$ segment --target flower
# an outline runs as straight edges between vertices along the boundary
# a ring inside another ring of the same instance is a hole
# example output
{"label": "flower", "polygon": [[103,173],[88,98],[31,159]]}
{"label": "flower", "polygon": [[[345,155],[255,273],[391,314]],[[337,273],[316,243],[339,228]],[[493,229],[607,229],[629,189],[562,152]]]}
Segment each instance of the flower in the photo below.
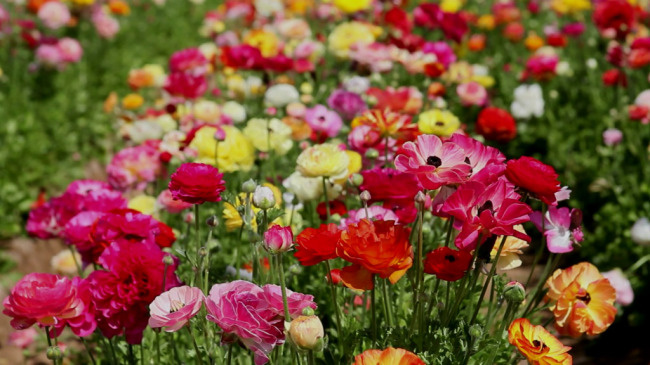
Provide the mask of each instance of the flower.
{"label": "flower", "polygon": [[470,165],[465,162],[465,157],[464,150],[457,145],[449,142],[443,143],[438,136],[431,135],[420,135],[415,142],[405,142],[395,160],[395,165],[398,171],[402,171],[415,174],[424,188],[433,190],[445,185],[461,183],[465,181],[471,170]]}
{"label": "flower", "polygon": [[52,257],[50,261],[50,265],[55,272],[62,275],[72,276],[78,274],[77,263],[81,261],[81,256],[76,252],[66,249],[61,251],[57,254]]}
{"label": "flower", "polygon": [[173,214],[177,214],[183,211],[192,207],[192,204],[185,202],[181,200],[177,200],[173,199],[173,195],[169,189],[164,189],[159,195],[156,201],[157,205],[163,208],[168,212]]}
{"label": "flower", "polygon": [[[287,305],[290,318],[285,318],[285,322],[290,322],[292,318],[296,318],[302,314],[305,309],[309,308],[313,310],[317,308],[317,306],[312,295],[307,295],[286,289],[287,301]],[[276,315],[284,317],[284,308],[282,291],[281,287],[277,285],[268,284],[263,286],[263,296],[272,309],[276,314]]]}
{"label": "flower", "polygon": [[265,94],[264,99],[265,103],[270,106],[277,107],[284,107],[289,104],[293,102],[297,102],[300,96],[298,91],[293,85],[287,84],[277,84],[268,88]]}
{"label": "flower", "polygon": [[396,225],[394,221],[371,221],[363,218],[358,224],[349,225],[346,231],[342,231],[336,250],[338,256],[354,265],[342,268],[341,275],[342,280],[349,288],[368,290],[373,288],[372,274],[376,274],[385,279],[387,278],[394,284],[401,278],[412,265],[412,247],[409,242],[410,229],[401,225]]}
{"label": "flower", "polygon": [[296,251],[294,255],[303,266],[310,266],[315,265],[323,261],[333,259],[337,257],[336,249],[337,243],[341,235],[341,230],[333,223],[328,224],[322,224],[317,228],[313,228],[309,227],[303,230],[296,238]]}
{"label": "flower", "polygon": [[627,0],[606,0],[596,3],[593,14],[593,19],[594,23],[601,33],[610,35],[618,39],[623,39],[630,32],[635,21],[635,12],[633,7]]}
{"label": "flower", "polygon": [[[96,320],[103,335],[108,338],[116,336],[125,335],[127,343],[138,344],[142,341],[143,332],[147,325],[150,316],[149,306],[159,294],[181,284],[175,273],[179,261],[163,252],[160,248],[147,242],[139,242],[117,241],[108,246],[99,258],[98,262],[104,270],[95,270],[84,280],[88,283],[92,302],[96,310]],[[167,257],[173,258],[171,265],[165,265],[162,260]]]}
{"label": "flower", "polygon": [[225,183],[222,179],[223,176],[218,169],[206,164],[196,163],[183,163],[172,176],[168,187],[174,199],[178,199],[191,204],[201,204],[205,202],[217,202],[221,200],[221,192],[225,190]]}
{"label": "flower", "polygon": [[557,269],[546,282],[545,286],[548,290],[544,300],[551,303],[550,309],[553,313],[555,318],[555,328],[560,334],[578,337],[584,333],[591,335],[600,334],[611,325],[615,318],[616,309],[613,305],[616,299],[616,291],[607,279],[601,275],[595,266],[587,262],[583,262],[564,269]]}
{"label": "flower", "polygon": [[324,135],[331,138],[336,136],[342,128],[343,124],[341,117],[335,112],[320,104],[306,110],[304,118],[307,123],[315,133]]}
{"label": "flower", "polygon": [[[355,21],[338,24],[331,32],[328,37],[328,47],[337,57],[344,58],[348,57],[351,47],[356,44],[370,44],[375,41],[375,37],[369,26],[360,22]],[[336,0],[342,3],[347,3],[350,1],[340,0]],[[355,0],[350,2],[353,3],[357,1],[366,1],[364,0]]]}
{"label": "flower", "polygon": [[372,2],[371,0],[334,0],[333,3],[335,7],[346,13],[353,13],[367,9],[371,6]]}
{"label": "flower", "polygon": [[336,145],[327,143],[313,146],[306,149],[297,157],[297,169],[304,177],[326,177],[335,180],[347,177],[348,171],[349,158],[347,154]]}
{"label": "flower", "polygon": [[341,89],[338,89],[331,93],[327,100],[328,106],[339,114],[344,120],[351,120],[358,115],[367,109],[367,106],[365,102],[359,94]]}
{"label": "flower", "polygon": [[77,336],[87,336],[94,332],[97,325],[90,310],[90,306],[87,299],[84,285],[77,277],[73,280],[56,275],[41,273],[29,273],[17,282],[9,294],[3,301],[3,309],[2,313],[12,318],[10,324],[14,329],[23,330],[37,323],[41,326],[53,327],[56,335],[60,334],[67,323],[73,331]]}
{"label": "flower", "polygon": [[288,332],[292,342],[299,348],[305,350],[318,350],[322,345],[322,340],[324,336],[324,329],[322,323],[318,317],[314,315],[307,316],[300,316],[292,321],[291,322]]}
{"label": "flower", "polygon": [[292,132],[291,128],[277,118],[273,118],[269,120],[257,118],[250,119],[243,131],[243,133],[256,149],[263,152],[268,152],[271,148],[277,155],[284,155],[293,147],[293,142],[291,138]]}
{"label": "flower", "polygon": [[275,204],[275,198],[274,193],[270,187],[266,186],[256,186],[255,190],[253,193],[253,202],[254,206],[260,209],[268,209],[272,208]]}
{"label": "flower", "polygon": [[422,93],[417,88],[404,86],[397,88],[389,87],[383,89],[372,87],[367,89],[366,94],[377,101],[374,107],[377,109],[383,110],[387,109],[394,112],[410,114],[417,114],[422,107]]}
{"label": "flower", "polygon": [[208,60],[198,48],[187,48],[173,53],[169,61],[169,69],[171,73],[188,73],[196,76],[201,75],[206,73],[208,69]]}
{"label": "flower", "polygon": [[130,189],[143,190],[148,182],[152,182],[163,173],[163,169],[160,159],[160,152],[150,144],[145,143],[138,146],[125,148],[114,155],[106,169],[109,184],[118,190],[126,190]]}
{"label": "flower", "polygon": [[8,345],[18,347],[24,350],[32,344],[38,335],[37,331],[32,327],[22,330],[14,331],[10,333],[7,342]]}
{"label": "flower", "polygon": [[614,128],[609,128],[603,132],[603,140],[605,145],[610,146],[614,146],[620,144],[623,139],[623,132],[618,129]]}
{"label": "flower", "polygon": [[412,352],[399,348],[388,347],[386,350],[371,349],[367,350],[360,354],[355,356],[355,361],[353,365],[423,365],[426,363]]}
{"label": "flower", "polygon": [[510,111],[515,118],[521,118],[526,119],[533,116],[540,117],[543,115],[545,105],[541,87],[537,84],[532,84],[530,85],[521,85],[514,89],[514,100],[510,107]]}
{"label": "flower", "polygon": [[383,138],[392,137],[400,142],[413,140],[417,134],[417,125],[411,123],[411,118],[408,116],[386,110],[373,109],[364,112],[364,113],[352,122],[352,127],[363,125],[371,126],[371,130],[376,132]]}
{"label": "flower", "polygon": [[461,103],[465,106],[469,106],[473,105],[478,106],[482,106],[487,103],[488,97],[486,89],[480,84],[474,81],[469,81],[471,82],[462,83],[457,86],[456,91],[460,99]]}
{"label": "flower", "polygon": [[144,214],[150,215],[154,215],[156,210],[156,198],[145,194],[141,194],[136,196],[135,196],[128,201],[128,208],[135,210]]}
{"label": "flower", "polygon": [[285,252],[291,249],[293,245],[293,233],[290,227],[283,227],[279,225],[272,225],[264,234],[264,244],[266,249],[272,254],[276,254]]}
{"label": "flower", "polygon": [[561,189],[559,181],[557,180],[558,176],[553,167],[545,164],[533,157],[523,156],[515,160],[508,160],[505,175],[509,181],[549,205],[554,205],[556,202],[555,194]]}
{"label": "flower", "polygon": [[176,72],[168,75],[163,89],[173,96],[182,97],[188,99],[196,99],[202,96],[207,91],[208,85],[205,76],[201,75],[194,75],[182,72]]}
{"label": "flower", "polygon": [[565,207],[559,208],[550,205],[544,219],[544,223],[542,223],[542,216],[541,212],[533,212],[531,215],[531,221],[537,226],[538,230],[542,231],[547,241],[547,246],[550,252],[555,253],[563,253],[572,252],[574,243],[577,244],[583,240],[583,234],[580,227],[582,213],[577,209],[570,209]]}
{"label": "flower", "polygon": [[58,40],[57,45],[61,59],[65,62],[74,63],[79,61],[83,54],[83,50],[78,40],[71,38],[65,37]]}
{"label": "flower", "polygon": [[[500,270],[510,270],[521,266],[522,262],[519,255],[524,254],[522,250],[528,247],[529,245],[526,241],[520,238],[512,236],[506,236],[504,244],[499,257],[496,261],[497,268]],[[505,238],[502,236],[497,237],[497,238],[490,254],[492,259],[496,258],[497,252],[502,239]],[[526,234],[526,233],[522,225],[517,225],[513,228],[519,232]]]}
{"label": "flower", "polygon": [[634,299],[634,292],[630,282],[621,269],[615,267],[615,269],[602,273],[603,277],[609,280],[610,284],[615,288],[616,292],[616,302],[621,305],[624,306],[630,305]]}
{"label": "flower", "polygon": [[450,137],[460,126],[460,120],[452,113],[450,111],[437,109],[431,109],[420,114],[418,118],[418,125],[420,132],[427,134],[433,134],[442,137]]}
{"label": "flower", "polygon": [[63,3],[58,1],[48,1],[42,5],[38,11],[37,16],[43,23],[47,28],[52,29],[58,29],[66,25],[71,19],[71,15],[69,11],[67,6]]}
{"label": "flower", "polygon": [[531,365],[568,365],[572,364],[572,357],[568,353],[571,348],[565,346],[542,326],[536,325],[532,325],[528,319],[524,318],[518,318],[511,323],[508,329],[508,341],[517,348],[521,354],[525,356]]}
{"label": "flower", "polygon": [[631,228],[630,233],[632,241],[640,245],[646,246],[650,244],[650,222],[647,217],[642,217],[637,220]]}
{"label": "flower", "polygon": [[218,129],[214,127],[204,126],[197,130],[189,146],[198,152],[197,161],[203,163],[214,165],[216,160],[218,169],[225,172],[244,171],[248,171],[253,167],[255,159],[255,149],[251,143],[237,127],[225,125],[220,127],[224,131],[226,136],[224,140],[217,143],[214,137]]}
{"label": "flower", "polygon": [[502,143],[508,142],[516,137],[517,131],[515,120],[512,117],[506,110],[494,107],[485,107],[479,114],[475,129],[477,133],[489,140],[493,140]]}
{"label": "flower", "polygon": [[152,328],[166,327],[165,332],[175,332],[179,330],[187,324],[191,318],[197,314],[201,308],[205,297],[201,289],[187,286],[175,287],[157,296],[149,306],[150,314],[148,325]]}
{"label": "flower", "polygon": [[428,274],[436,275],[439,279],[447,281],[456,281],[462,278],[469,268],[472,260],[472,255],[468,251],[460,250],[454,250],[448,247],[440,247],[427,254],[424,260],[424,266],[423,271]]}
{"label": "flower", "polygon": [[399,221],[399,217],[391,210],[381,206],[373,205],[366,208],[361,208],[357,210],[351,210],[347,212],[348,216],[347,218],[342,218],[340,224],[340,229],[345,229],[349,225],[358,223],[362,219],[387,220],[391,220],[397,222]]}
{"label": "flower", "polygon": [[[283,181],[283,186],[290,192],[296,195],[299,201],[303,202],[320,199],[323,194],[323,185],[322,178],[318,177],[305,177],[299,172],[293,172],[288,178]],[[342,188],[341,186],[330,181],[326,181],[328,200],[337,198],[341,192]]]}

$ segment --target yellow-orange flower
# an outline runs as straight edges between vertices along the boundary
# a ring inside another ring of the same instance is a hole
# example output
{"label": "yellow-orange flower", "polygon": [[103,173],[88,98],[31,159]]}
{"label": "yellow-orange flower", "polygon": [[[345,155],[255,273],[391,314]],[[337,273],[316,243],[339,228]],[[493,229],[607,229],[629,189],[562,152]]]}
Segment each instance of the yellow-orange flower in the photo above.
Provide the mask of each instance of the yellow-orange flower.
{"label": "yellow-orange flower", "polygon": [[524,42],[524,44],[529,51],[533,52],[540,48],[544,45],[544,39],[537,35],[533,33],[530,33],[526,38]]}
{"label": "yellow-orange flower", "polygon": [[412,352],[399,348],[394,348],[390,347],[384,350],[373,349],[367,350],[355,357],[355,361],[353,365],[423,365],[426,363]]}
{"label": "yellow-orange flower", "polygon": [[386,110],[371,109],[365,112],[359,117],[354,119],[351,126],[354,128],[359,125],[367,125],[377,132],[383,137],[391,137],[396,139],[399,141],[406,141],[413,140],[418,134],[418,125],[411,122],[411,117]]}
{"label": "yellow-orange flower", "polygon": [[260,29],[256,29],[249,32],[244,38],[243,43],[247,44],[260,50],[260,51],[264,57],[272,57],[278,54],[279,39],[274,33]]}
{"label": "yellow-orange flower", "polygon": [[139,108],[144,103],[144,99],[141,95],[132,93],[133,94],[129,94],[123,98],[122,103],[123,108],[128,109],[126,110],[131,110]]}
{"label": "yellow-orange flower", "polygon": [[544,327],[537,325],[532,325],[527,318],[520,318],[513,321],[509,327],[508,332],[508,336],[509,342],[517,348],[521,354],[525,356],[531,365],[565,365],[572,364],[572,356],[567,353],[571,348],[563,345],[559,340],[547,331]]}
{"label": "yellow-orange flower", "polygon": [[130,9],[129,5],[125,2],[121,0],[111,0],[108,5],[111,12],[112,13],[118,15],[129,15],[130,13]]}
{"label": "yellow-orange flower", "polygon": [[591,335],[599,334],[606,330],[615,319],[616,311],[614,304],[616,297],[616,292],[608,279],[604,278],[593,264],[586,262],[582,262],[564,270],[560,269],[556,270],[546,283],[547,292],[545,300],[552,303],[551,309],[555,317],[555,327],[560,334],[578,337],[584,333]]}
{"label": "yellow-orange flower", "polygon": [[[523,254],[522,249],[526,248],[530,245],[525,241],[513,236],[508,236],[505,241],[500,256],[497,261],[497,268],[500,270],[510,270],[521,266],[522,262],[519,255]],[[490,254],[491,258],[494,259],[496,255],[503,236],[499,236]],[[526,233],[522,225],[517,225],[513,227],[518,231],[524,234]]]}

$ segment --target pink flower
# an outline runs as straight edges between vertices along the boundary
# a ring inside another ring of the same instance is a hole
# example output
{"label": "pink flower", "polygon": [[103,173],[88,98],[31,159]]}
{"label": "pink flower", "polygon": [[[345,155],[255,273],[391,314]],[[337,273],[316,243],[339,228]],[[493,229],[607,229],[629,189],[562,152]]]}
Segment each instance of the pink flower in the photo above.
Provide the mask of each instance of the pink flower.
{"label": "pink flower", "polygon": [[471,172],[471,166],[465,162],[466,157],[463,149],[454,143],[449,142],[443,143],[440,138],[434,135],[420,135],[415,142],[405,142],[395,160],[395,165],[397,170],[415,174],[424,188],[433,190],[445,185],[461,183],[465,181]]}
{"label": "pink flower", "polygon": [[634,292],[630,282],[622,271],[618,268],[605,272],[601,273],[610,283],[616,291],[616,302],[623,306],[629,305],[633,302],[634,298]]}
{"label": "pink flower", "polygon": [[476,140],[468,136],[459,133],[455,133],[450,137],[449,141],[454,143],[463,149],[469,165],[471,166],[471,175],[469,180],[482,182],[487,185],[493,182],[505,173],[506,165],[504,164],[505,160],[505,156],[500,151],[493,147],[487,146]]}
{"label": "pink flower", "polygon": [[223,174],[216,168],[210,165],[199,163],[183,163],[172,175],[169,185],[169,189],[174,199],[178,199],[191,204],[201,204],[205,202],[217,202],[221,200],[221,192],[225,190],[225,183],[223,180]]}
{"label": "pink flower", "polygon": [[582,219],[582,214],[579,209],[559,208],[553,206],[549,206],[542,226],[542,213],[538,211],[531,213],[530,217],[532,221],[541,232],[542,230],[547,242],[547,246],[550,252],[555,253],[565,253],[573,251],[573,244],[577,244],[583,240],[583,234],[580,226]]}
{"label": "pink flower", "polygon": [[272,254],[282,253],[288,251],[293,245],[293,235],[291,227],[283,227],[277,224],[270,227],[264,234],[264,244],[266,249]]}
{"label": "pink flower", "polygon": [[205,56],[200,52],[198,48],[188,48],[174,53],[171,57],[169,63],[169,68],[172,73],[178,72],[185,73],[189,73],[195,76],[203,75],[207,72],[208,62]]}
{"label": "pink flower", "polygon": [[47,28],[52,29],[58,29],[66,25],[70,21],[71,17],[70,13],[66,5],[61,2],[57,1],[50,1],[43,4],[38,11],[37,16],[43,23]]}
{"label": "pink flower", "polygon": [[[165,253],[156,245],[149,243],[135,243],[123,241],[113,243],[103,252],[98,261],[104,270],[93,271],[86,280],[89,284],[93,304],[96,310],[96,319],[102,334],[108,338],[125,334],[128,344],[139,344],[142,340],[142,334],[148,323],[149,317],[149,306],[160,293],[182,284],[175,273],[178,264],[177,260],[170,255]],[[165,267],[163,260],[166,256],[172,258],[172,264]],[[166,284],[163,289],[163,280]]]}
{"label": "pink flower", "polygon": [[340,89],[337,89],[328,97],[327,102],[329,107],[338,113],[346,120],[351,120],[358,115],[367,109],[367,105],[361,97],[360,95]]}
{"label": "pink flower", "polygon": [[351,210],[347,212],[348,218],[341,219],[339,227],[340,229],[345,230],[349,224],[357,224],[362,219],[366,218],[374,220],[389,220],[394,221],[398,224],[399,218],[392,210],[376,205],[372,205],[367,208],[367,216],[366,213],[366,209],[362,208],[355,210]]}
{"label": "pink flower", "polygon": [[318,134],[322,133],[331,138],[337,135],[342,127],[343,123],[340,116],[335,112],[322,105],[319,104],[311,108],[308,108],[305,113],[305,120],[312,130]]}
{"label": "pink flower", "polygon": [[205,300],[206,306],[208,312],[207,319],[217,324],[223,331],[222,342],[229,343],[239,341],[247,348],[254,352],[256,365],[266,364],[269,360],[268,355],[276,345],[284,344],[284,320],[264,297],[264,290],[256,285],[246,281],[238,280],[232,282],[214,285]]}
{"label": "pink flower", "polygon": [[[515,225],[530,221],[529,214],[531,210],[529,206],[519,201],[519,195],[515,193],[513,186],[503,179],[498,179],[497,181],[487,186],[483,183],[471,181],[460,186],[457,191],[447,198],[442,208],[442,212],[456,218],[454,226],[461,230],[455,241],[457,247],[464,250],[472,250],[492,235],[514,236],[527,241],[531,240],[528,236],[514,229]],[[477,242],[480,236],[482,242]]]}
{"label": "pink flower", "polygon": [[202,75],[193,76],[193,75],[180,72],[176,72],[168,75],[164,88],[165,91],[174,96],[179,96],[188,99],[195,99],[201,97],[207,90],[208,86],[206,78]]}
{"label": "pink flower", "polygon": [[457,58],[453,50],[447,43],[442,41],[436,42],[427,42],[423,45],[422,50],[425,53],[431,53],[436,55],[438,62],[442,63],[446,70],[449,66],[449,65],[456,61]]}
{"label": "pink flower", "polygon": [[361,173],[364,179],[360,189],[369,191],[371,195],[371,199],[369,203],[382,202],[384,207],[394,212],[398,216],[400,223],[410,223],[415,219],[417,211],[413,200],[415,196],[422,188],[417,178],[414,174],[399,171],[387,168],[383,169],[379,168],[362,171]]}
{"label": "pink flower", "polygon": [[142,190],[146,187],[147,183],[152,182],[163,173],[163,167],[160,161],[160,154],[158,150],[147,144],[143,144],[135,147],[128,147],[115,154],[107,167],[108,181],[114,188],[122,190],[134,189],[137,190]]}
{"label": "pink flower", "polygon": [[368,66],[372,72],[376,72],[378,73],[390,71],[393,65],[391,48],[384,44],[376,42],[375,43],[369,44],[358,43],[352,46],[350,49],[349,57],[360,64]]}
{"label": "pink flower", "polygon": [[18,347],[22,349],[26,349],[28,347],[33,343],[37,336],[37,331],[32,327],[23,330],[19,330],[12,332],[9,336],[7,343],[9,345]]}
{"label": "pink flower", "polygon": [[[348,143],[350,148],[358,152],[364,157],[368,149],[373,148],[378,151],[385,151],[386,139],[382,137],[379,131],[368,125],[359,125],[351,130],[348,135]],[[393,151],[397,143],[394,139],[389,137],[388,140],[388,158],[390,161],[393,157]],[[385,154],[380,152],[377,161],[383,163],[385,159]]]}
{"label": "pink flower", "polygon": [[609,128],[603,132],[603,140],[605,145],[610,146],[619,145],[623,138],[623,132],[618,129],[614,128]]}
{"label": "pink flower", "polygon": [[526,64],[526,68],[522,78],[526,78],[530,76],[537,80],[547,80],[555,76],[556,70],[559,59],[557,55],[545,55],[541,54],[539,55],[534,55],[527,60]]}
{"label": "pink flower", "polygon": [[99,35],[104,38],[112,39],[119,30],[119,22],[115,18],[110,16],[105,13],[99,7],[99,10],[94,11],[91,17],[92,22]]}
{"label": "pink flower", "polygon": [[482,106],[486,104],[488,96],[485,88],[477,82],[472,81],[464,83],[458,85],[456,90],[461,102],[465,106],[475,105],[478,106]]}
{"label": "pink flower", "polygon": [[77,277],[73,280],[56,275],[41,273],[30,273],[24,277],[15,285],[10,294],[3,302],[4,309],[2,313],[12,318],[11,325],[14,329],[23,330],[37,323],[41,326],[53,327],[55,334],[60,333],[65,325],[69,324],[73,332],[79,336],[86,336],[92,333],[96,326],[92,314],[89,314],[89,305],[84,299],[83,290],[80,286],[80,281]]}
{"label": "pink flower", "polygon": [[83,50],[79,42],[75,39],[66,37],[59,40],[57,46],[60,52],[61,58],[64,62],[74,63],[78,62],[81,58],[83,54]]}
{"label": "pink flower", "polygon": [[165,332],[174,332],[179,330],[188,323],[190,319],[196,315],[202,307],[205,297],[201,289],[187,286],[182,286],[173,288],[159,295],[155,299],[149,306],[151,316],[149,319],[148,325],[153,328],[167,327]]}
{"label": "pink flower", "polygon": [[174,214],[180,213],[185,210],[192,207],[193,204],[185,202],[181,200],[177,200],[173,199],[173,195],[169,189],[164,189],[159,195],[157,199],[157,203],[161,206],[168,212]]}
{"label": "pink flower", "polygon": [[46,44],[42,44],[37,48],[35,53],[36,59],[39,63],[49,67],[58,67],[62,65],[62,57],[60,49],[55,45]]}

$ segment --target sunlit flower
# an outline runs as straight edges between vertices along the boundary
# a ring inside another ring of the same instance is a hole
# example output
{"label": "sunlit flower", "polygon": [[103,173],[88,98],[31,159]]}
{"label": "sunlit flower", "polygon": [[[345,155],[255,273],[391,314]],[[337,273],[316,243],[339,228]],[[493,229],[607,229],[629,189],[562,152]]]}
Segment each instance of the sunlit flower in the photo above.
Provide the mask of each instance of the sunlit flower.
{"label": "sunlit flower", "polygon": [[517,348],[521,354],[525,356],[531,365],[568,365],[572,364],[572,357],[568,353],[571,348],[565,346],[542,326],[536,325],[532,325],[528,319],[524,318],[520,318],[513,321],[510,325],[508,331],[508,341]]}
{"label": "sunlit flower", "polygon": [[249,171],[253,166],[255,159],[255,151],[252,145],[238,128],[231,126],[225,125],[221,127],[226,135],[224,140],[218,143],[215,139],[215,134],[218,128],[205,126],[198,130],[189,146],[198,152],[197,162],[215,165],[215,157],[218,162],[218,166],[219,170],[224,172],[243,171]]}
{"label": "sunlit flower", "polygon": [[384,350],[370,349],[360,354],[355,356],[355,361],[353,365],[423,365],[426,363],[412,352],[399,348],[394,348],[390,347]]}
{"label": "sunlit flower", "polygon": [[243,131],[243,133],[257,150],[264,152],[272,150],[279,155],[284,155],[290,150],[293,145],[291,137],[292,131],[290,127],[275,117],[269,120],[257,118],[250,119]]}
{"label": "sunlit flower", "polygon": [[[525,240],[512,236],[507,236],[506,238],[500,255],[496,262],[497,268],[500,270],[510,270],[521,266],[522,262],[519,256],[523,254],[522,250],[528,247],[529,245]],[[499,236],[496,240],[490,255],[492,259],[496,258],[499,246],[503,237]],[[513,229],[524,234],[526,233],[522,225],[517,225]]]}
{"label": "sunlit flower", "polygon": [[[349,54],[350,48],[356,43],[369,44],[375,42],[375,35],[369,30],[370,26],[360,22],[348,22],[337,25],[330,33],[328,39],[328,47],[337,57],[346,58]],[[349,3],[345,0],[341,3]]]}
{"label": "sunlit flower", "polygon": [[420,132],[427,134],[433,134],[442,137],[450,137],[460,126],[460,120],[452,113],[450,111],[437,109],[431,109],[422,113],[418,117],[418,125]]}
{"label": "sunlit flower", "polygon": [[336,145],[327,143],[310,147],[304,150],[297,158],[297,169],[303,176],[310,177],[328,177],[336,180],[343,177],[347,177],[348,173],[349,158],[347,154]]}
{"label": "sunlit flower", "polygon": [[157,296],[149,306],[151,316],[148,323],[151,328],[155,328],[166,327],[165,332],[176,332],[186,325],[192,317],[196,315],[203,305],[204,295],[200,288],[186,286],[182,286],[173,288]]}

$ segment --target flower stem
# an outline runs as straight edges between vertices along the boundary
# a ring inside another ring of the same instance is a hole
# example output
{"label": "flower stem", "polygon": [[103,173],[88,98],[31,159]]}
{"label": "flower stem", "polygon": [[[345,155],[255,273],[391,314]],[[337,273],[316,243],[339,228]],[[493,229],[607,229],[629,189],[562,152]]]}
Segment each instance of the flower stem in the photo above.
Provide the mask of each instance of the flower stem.
{"label": "flower stem", "polygon": [[[329,284],[331,292],[332,300],[334,306],[336,319],[337,329],[337,335],[340,336],[342,335],[341,330],[342,332],[341,317],[340,308],[338,304],[337,293],[331,274],[331,268],[328,260],[324,261],[326,267],[328,279],[329,279]],[[374,310],[373,312],[373,322],[374,320]]]}
{"label": "flower stem", "polygon": [[[48,348],[52,348],[53,347],[52,342],[52,338],[50,334],[50,330],[49,326],[45,326],[46,335],[48,344]],[[58,364],[58,357],[57,359],[56,357],[52,359],[53,364],[56,365]]]}
{"label": "flower stem", "polygon": [[83,344],[85,349],[93,365],[96,365],[96,361],[89,347],[87,342],[82,336],[79,337]]}
{"label": "flower stem", "polygon": [[323,193],[326,210],[326,215],[327,219],[326,222],[329,222],[331,213],[330,212],[329,200],[328,196],[327,187],[326,177],[324,175],[322,178]]}
{"label": "flower stem", "polygon": [[68,245],[68,247],[70,251],[74,262],[78,272],[78,274],[82,279],[83,277],[83,270],[77,259],[76,255],[76,251],[74,247],[72,245]]}
{"label": "flower stem", "polygon": [[385,282],[389,279],[381,280],[380,278],[380,280],[382,287],[382,292],[383,304],[384,310],[388,324],[391,328],[394,325],[392,312],[390,308],[389,296],[387,283]]}
{"label": "flower stem", "polygon": [[473,324],[477,317],[479,312],[487,290],[488,286],[491,285],[492,278],[496,272],[497,266],[498,261],[506,241],[507,236],[504,235],[501,241],[495,257],[492,263],[490,271],[486,279],[479,297],[477,305],[470,321],[470,326]]}
{"label": "flower stem", "polygon": [[201,365],[204,363],[203,362],[195,337],[192,332],[190,327],[188,323],[188,326],[186,327],[189,334],[192,340],[193,344],[196,354],[199,365]]}
{"label": "flower stem", "polygon": [[315,365],[314,355],[313,350],[309,350],[307,353],[307,361],[308,365]]}
{"label": "flower stem", "polygon": [[285,279],[284,274],[282,259],[282,254],[276,255],[277,263],[277,268],[278,270],[281,289],[284,309],[285,321],[290,321],[291,319],[289,311],[287,296]]}
{"label": "flower stem", "polygon": [[650,254],[642,257],[633,264],[626,272],[626,276],[628,276],[632,274],[650,260]]}
{"label": "flower stem", "polygon": [[161,363],[160,356],[161,351],[160,350],[160,341],[159,337],[160,335],[158,330],[154,330],[155,334],[156,352],[156,363],[159,364]]}
{"label": "flower stem", "polygon": [[375,282],[375,276],[376,275],[372,274],[372,279],[371,300],[371,331],[373,342],[376,342],[377,338],[377,332],[376,309],[376,305]]}

